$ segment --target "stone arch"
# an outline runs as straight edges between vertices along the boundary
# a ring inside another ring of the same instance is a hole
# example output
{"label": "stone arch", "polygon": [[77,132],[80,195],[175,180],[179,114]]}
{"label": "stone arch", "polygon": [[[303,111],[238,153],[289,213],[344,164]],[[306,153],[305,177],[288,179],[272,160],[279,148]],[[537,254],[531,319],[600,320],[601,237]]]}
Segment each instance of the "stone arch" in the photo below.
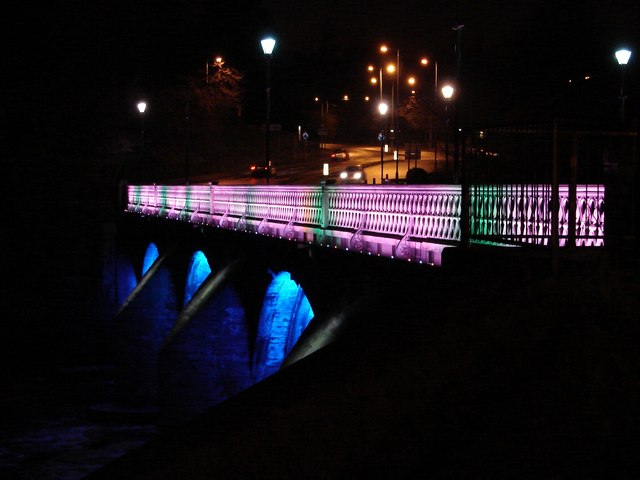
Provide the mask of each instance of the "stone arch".
{"label": "stone arch", "polygon": [[314,316],[313,310],[301,286],[292,279],[290,272],[282,271],[273,275],[273,279],[266,291],[259,319],[252,368],[252,378],[254,382],[260,381],[279,370],[302,333]]}
{"label": "stone arch", "polygon": [[194,294],[202,284],[206,278],[210,275],[212,271],[207,256],[200,250],[196,250],[191,257],[187,271],[187,275],[185,281],[184,306],[190,301]]}

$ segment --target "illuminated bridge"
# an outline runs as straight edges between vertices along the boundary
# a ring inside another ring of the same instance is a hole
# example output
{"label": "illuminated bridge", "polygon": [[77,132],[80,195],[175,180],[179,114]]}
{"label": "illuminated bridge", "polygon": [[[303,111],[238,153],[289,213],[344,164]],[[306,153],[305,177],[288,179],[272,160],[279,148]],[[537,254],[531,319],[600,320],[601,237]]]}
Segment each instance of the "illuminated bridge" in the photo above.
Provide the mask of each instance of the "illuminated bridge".
{"label": "illuminated bridge", "polygon": [[440,266],[443,249],[457,245],[467,237],[470,241],[490,242],[506,246],[528,244],[553,245],[600,246],[604,244],[604,185],[557,186],[555,190],[551,185],[471,186],[468,200],[464,200],[460,185],[376,186],[216,186],[169,186],[129,186],[127,211],[143,215],[188,222],[205,226],[272,236],[298,242]]}
{"label": "illuminated bridge", "polygon": [[331,343],[359,311],[406,301],[390,294],[390,288],[426,280],[433,283],[418,287],[418,295],[437,295],[438,280],[433,277],[447,265],[447,256],[466,241],[507,252],[526,246],[543,250],[556,247],[598,247],[604,245],[604,188],[600,185],[555,186],[541,185],[471,186],[466,197],[459,185],[309,186],[130,185],[122,224],[109,247],[104,276],[113,312],[114,349],[116,360],[118,401],[131,407],[154,406],[167,423],[181,422],[263,380],[284,367]]}

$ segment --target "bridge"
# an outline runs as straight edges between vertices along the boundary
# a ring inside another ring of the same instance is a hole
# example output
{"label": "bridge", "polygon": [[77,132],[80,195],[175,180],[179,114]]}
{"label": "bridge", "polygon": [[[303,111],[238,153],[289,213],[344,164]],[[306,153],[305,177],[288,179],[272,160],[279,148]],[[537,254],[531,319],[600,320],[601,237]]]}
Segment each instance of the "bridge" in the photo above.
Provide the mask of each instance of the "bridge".
{"label": "bridge", "polygon": [[197,224],[204,226],[271,236],[292,241],[433,265],[441,265],[444,248],[459,246],[463,242],[484,242],[507,247],[530,244],[550,246],[603,246],[605,241],[604,216],[605,189],[603,185],[514,185],[471,185],[465,197],[461,185],[336,186],[332,185],[304,186],[275,185],[271,186],[222,186],[210,184],[186,186],[148,185],[132,185],[128,187],[127,212]]}
{"label": "bridge", "polygon": [[[538,329],[538,321],[527,323],[526,314],[498,320],[493,309],[483,321],[487,305],[504,306],[504,291],[510,290],[508,302],[544,303],[532,315],[538,317],[546,308],[563,304],[565,287],[584,283],[584,276],[553,287],[553,300],[528,289],[541,262],[517,253],[522,250],[546,253],[554,246],[577,252],[604,251],[604,189],[599,185],[558,186],[558,200],[552,200],[553,188],[543,185],[470,188],[469,240],[493,256],[479,268],[451,269],[452,261],[465,262],[461,187],[456,185],[304,186],[130,185],[122,218],[110,279],[117,308],[112,323],[118,408],[153,412],[168,429],[188,425],[192,434],[194,417],[209,419],[221,411],[235,418],[223,432],[206,420],[197,439],[235,438],[238,418],[250,418],[249,423],[266,421],[269,402],[288,404],[287,394],[304,398],[312,397],[294,386],[304,377],[303,388],[314,390],[314,382],[340,383],[342,369],[369,364],[360,388],[368,390],[382,370],[391,379],[404,378],[410,370],[428,370],[444,380],[461,360],[476,369],[477,353],[493,349],[501,328],[513,329],[525,337]],[[403,366],[387,365],[362,352],[397,352],[401,348],[405,355],[389,354]],[[148,464],[131,465],[126,458],[94,477],[108,479],[111,469],[151,469]],[[441,350],[443,358],[413,361]],[[353,411],[362,425],[385,420],[364,418]],[[193,440],[188,449],[199,450],[201,440]],[[222,410],[210,409],[233,397]],[[464,311],[464,321],[451,311]],[[458,347],[447,343],[465,338]],[[521,351],[506,344],[505,351]],[[450,348],[461,358],[452,359]]]}
{"label": "bridge", "polygon": [[319,185],[150,185],[128,185],[124,215],[128,225],[106,265],[104,276],[113,305],[115,350],[117,354],[119,397],[122,403],[138,406],[151,405],[159,407],[167,423],[178,422],[245,389],[333,341],[355,310],[386,295],[388,279],[402,276],[383,262],[412,266],[427,272],[442,267],[449,252],[459,251],[465,242],[511,251],[524,247],[546,250],[573,247],[602,247],[605,243],[604,212],[605,190],[602,185],[532,185],[472,186],[466,199],[460,185],[373,185],[353,186]]}

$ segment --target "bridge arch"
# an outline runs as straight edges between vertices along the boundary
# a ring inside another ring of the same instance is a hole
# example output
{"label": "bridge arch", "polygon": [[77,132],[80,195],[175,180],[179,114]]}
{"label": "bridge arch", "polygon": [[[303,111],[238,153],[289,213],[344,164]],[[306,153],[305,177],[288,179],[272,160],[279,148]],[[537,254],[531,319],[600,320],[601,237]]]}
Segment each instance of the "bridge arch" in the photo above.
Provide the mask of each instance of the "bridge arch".
{"label": "bridge arch", "polygon": [[122,403],[158,407],[166,424],[182,421],[262,380],[279,369],[298,338],[313,316],[313,310],[301,287],[290,272],[283,270],[282,252],[273,251],[271,260],[264,252],[225,238],[206,236],[196,231],[160,233],[151,225],[147,230],[136,229],[137,243],[129,241],[124,249],[132,270],[137,272],[135,286],[114,318],[118,400]]}
{"label": "bridge arch", "polygon": [[200,250],[196,250],[192,255],[188,269],[185,284],[184,305],[186,305],[204,281],[212,272],[209,262],[205,254]]}
{"label": "bridge arch", "polygon": [[147,247],[145,253],[143,260],[142,267],[142,276],[144,276],[151,267],[155,261],[160,257],[159,252],[157,247],[154,242],[150,242]]}

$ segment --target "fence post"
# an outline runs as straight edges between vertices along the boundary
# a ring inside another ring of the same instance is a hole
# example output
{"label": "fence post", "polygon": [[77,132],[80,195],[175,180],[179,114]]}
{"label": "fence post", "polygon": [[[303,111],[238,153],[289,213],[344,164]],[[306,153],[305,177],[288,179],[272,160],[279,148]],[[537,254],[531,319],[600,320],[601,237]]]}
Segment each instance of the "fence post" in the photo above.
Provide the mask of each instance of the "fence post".
{"label": "fence post", "polygon": [[568,241],[567,248],[573,248],[576,244],[576,225],[577,193],[576,189],[577,177],[577,153],[578,138],[577,133],[573,132],[571,138],[570,170],[569,191],[569,199],[568,224]]}
{"label": "fence post", "polygon": [[327,225],[328,227],[328,212],[329,208],[328,195],[325,185],[322,185],[321,188],[321,228],[323,232],[323,237],[325,236]]}
{"label": "fence post", "polygon": [[557,143],[558,139],[558,123],[555,119],[553,123],[552,140],[552,178],[551,213],[551,244],[552,270],[554,275],[558,273],[559,238],[559,221],[558,217],[559,213],[559,195],[558,172],[557,165],[558,147]]}
{"label": "fence post", "polygon": [[467,158],[464,153],[465,151],[465,137],[462,135],[461,148],[462,151],[460,167],[461,171],[461,208],[462,206],[461,215],[461,245],[464,249],[470,246],[470,194],[469,182],[467,176]]}
{"label": "fence post", "polygon": [[209,188],[210,192],[209,197],[209,213],[210,219],[212,219],[215,212],[215,202],[214,187],[212,182],[209,182]]}

